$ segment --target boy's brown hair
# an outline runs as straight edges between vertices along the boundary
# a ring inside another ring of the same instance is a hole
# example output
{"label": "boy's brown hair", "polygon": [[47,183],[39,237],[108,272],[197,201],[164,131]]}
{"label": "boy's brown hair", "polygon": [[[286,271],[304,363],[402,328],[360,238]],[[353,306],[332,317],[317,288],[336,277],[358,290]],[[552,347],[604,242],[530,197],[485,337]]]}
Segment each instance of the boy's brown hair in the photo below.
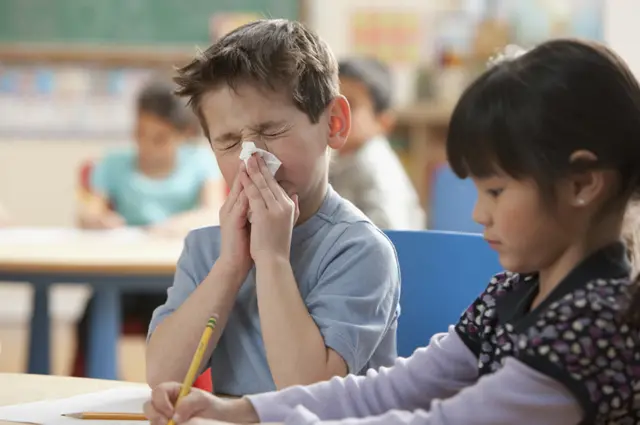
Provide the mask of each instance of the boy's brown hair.
{"label": "boy's brown hair", "polygon": [[233,89],[240,84],[251,84],[261,89],[272,91],[287,90],[291,95],[291,99],[296,107],[307,115],[312,123],[317,123],[321,115],[329,104],[339,93],[338,67],[336,59],[327,44],[314,33],[298,22],[281,19],[257,20],[242,26],[226,35],[203,52],[187,65],[177,70],[178,75],[174,79],[179,87],[175,94],[189,98],[189,102],[200,121],[206,136],[209,137],[207,126],[200,108],[203,95],[225,84]]}

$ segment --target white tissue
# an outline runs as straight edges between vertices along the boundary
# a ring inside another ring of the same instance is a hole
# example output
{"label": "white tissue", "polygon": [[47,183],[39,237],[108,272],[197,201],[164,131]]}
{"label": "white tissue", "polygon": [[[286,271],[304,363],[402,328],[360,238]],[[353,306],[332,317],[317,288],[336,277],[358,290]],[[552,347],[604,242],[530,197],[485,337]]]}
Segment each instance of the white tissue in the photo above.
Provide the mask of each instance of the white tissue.
{"label": "white tissue", "polygon": [[[256,147],[254,142],[247,141],[242,143],[242,149],[240,153],[239,158],[244,161],[246,166],[249,158],[255,153],[256,153],[263,158],[269,171],[274,176],[281,165],[281,161],[277,157],[271,153],[265,150]],[[248,213],[248,220],[251,224],[251,210]]]}
{"label": "white tissue", "polygon": [[242,149],[239,158],[244,161],[246,165],[249,158],[255,153],[256,153],[263,158],[271,174],[274,175],[277,171],[281,165],[281,161],[277,157],[271,153],[265,150],[256,147],[255,143],[250,141],[242,142]]}

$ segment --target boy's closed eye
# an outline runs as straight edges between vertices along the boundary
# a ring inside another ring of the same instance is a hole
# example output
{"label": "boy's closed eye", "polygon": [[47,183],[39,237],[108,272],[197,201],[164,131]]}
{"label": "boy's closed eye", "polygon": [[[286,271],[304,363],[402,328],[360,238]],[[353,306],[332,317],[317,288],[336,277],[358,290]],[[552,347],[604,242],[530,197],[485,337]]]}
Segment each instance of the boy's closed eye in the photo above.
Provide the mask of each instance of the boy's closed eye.
{"label": "boy's closed eye", "polygon": [[494,188],[490,189],[487,189],[486,192],[488,194],[492,197],[496,198],[497,197],[502,193],[504,189],[502,188]]}
{"label": "boy's closed eye", "polygon": [[286,132],[286,130],[282,130],[280,131],[268,132],[264,132],[260,134],[260,136],[267,139],[271,139],[279,137],[285,134]]}
{"label": "boy's closed eye", "polygon": [[220,151],[229,151],[234,149],[235,148],[240,146],[240,142],[239,140],[237,141],[219,142],[213,144],[214,149]]}
{"label": "boy's closed eye", "polygon": [[291,128],[290,126],[286,125],[282,125],[282,126],[266,129],[259,131],[259,136],[267,140],[276,138],[284,136]]}

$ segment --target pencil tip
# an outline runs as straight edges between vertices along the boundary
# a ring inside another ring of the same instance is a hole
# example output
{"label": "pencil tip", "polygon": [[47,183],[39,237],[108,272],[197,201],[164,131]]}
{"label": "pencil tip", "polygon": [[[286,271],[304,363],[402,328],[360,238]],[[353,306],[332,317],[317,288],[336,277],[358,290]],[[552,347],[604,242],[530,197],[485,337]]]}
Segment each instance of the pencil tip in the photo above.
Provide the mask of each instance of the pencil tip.
{"label": "pencil tip", "polygon": [[62,416],[72,418],[81,418],[81,414],[75,413],[70,413],[68,414],[62,414]]}

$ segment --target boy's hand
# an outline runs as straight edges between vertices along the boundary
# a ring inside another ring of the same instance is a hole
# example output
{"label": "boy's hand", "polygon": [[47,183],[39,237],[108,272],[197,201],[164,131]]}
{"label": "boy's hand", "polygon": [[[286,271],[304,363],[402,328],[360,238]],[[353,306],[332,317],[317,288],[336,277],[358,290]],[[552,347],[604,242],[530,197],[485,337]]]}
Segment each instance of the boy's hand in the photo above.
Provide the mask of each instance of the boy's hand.
{"label": "boy's hand", "polygon": [[255,410],[249,401],[245,399],[222,399],[202,390],[194,389],[174,407],[182,384],[170,382],[159,385],[152,390],[151,399],[144,404],[144,413],[152,425],[166,425],[169,419],[173,419],[177,425],[192,422],[197,419],[211,419],[225,421],[247,423],[257,423],[259,419]]}
{"label": "boy's hand", "polygon": [[229,264],[243,273],[247,273],[251,267],[251,259],[249,249],[249,235],[247,219],[249,204],[246,195],[240,182],[240,176],[246,173],[244,163],[241,161],[239,171],[233,184],[229,194],[219,213],[219,217],[221,230],[221,250],[219,260]]}
{"label": "boy's hand", "polygon": [[263,159],[254,154],[248,161],[248,171],[240,173],[240,180],[247,196],[252,214],[250,252],[254,262],[259,263],[261,259],[279,257],[289,261],[292,230],[299,215],[298,200],[297,194],[290,198],[270,173]]}

